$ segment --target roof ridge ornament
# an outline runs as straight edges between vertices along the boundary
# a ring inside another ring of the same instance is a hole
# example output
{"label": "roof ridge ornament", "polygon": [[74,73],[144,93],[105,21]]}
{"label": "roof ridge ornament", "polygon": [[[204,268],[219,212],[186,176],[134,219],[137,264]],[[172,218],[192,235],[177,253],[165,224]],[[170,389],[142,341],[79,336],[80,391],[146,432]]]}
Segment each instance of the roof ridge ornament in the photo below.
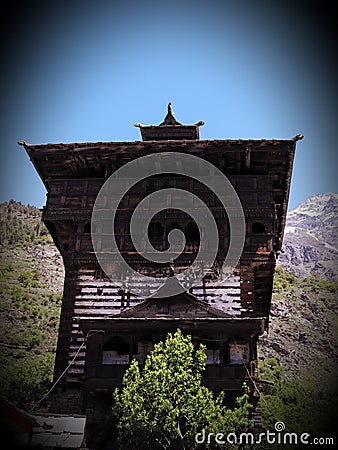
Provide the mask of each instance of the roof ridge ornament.
{"label": "roof ridge ornament", "polygon": [[181,123],[176,120],[175,115],[172,110],[172,104],[170,101],[167,106],[167,114],[165,117],[163,122],[158,125],[143,125],[139,123],[135,123],[134,126],[140,128],[141,133],[143,141],[160,140],[199,140],[199,127],[205,124],[202,120],[192,125],[185,125]]}
{"label": "roof ridge ornament", "polygon": [[172,104],[173,103],[169,102],[167,107],[168,109],[168,111],[166,116],[164,120],[159,126],[166,126],[171,125],[178,126],[182,126],[182,124],[177,121],[175,117],[175,115],[172,110]]}

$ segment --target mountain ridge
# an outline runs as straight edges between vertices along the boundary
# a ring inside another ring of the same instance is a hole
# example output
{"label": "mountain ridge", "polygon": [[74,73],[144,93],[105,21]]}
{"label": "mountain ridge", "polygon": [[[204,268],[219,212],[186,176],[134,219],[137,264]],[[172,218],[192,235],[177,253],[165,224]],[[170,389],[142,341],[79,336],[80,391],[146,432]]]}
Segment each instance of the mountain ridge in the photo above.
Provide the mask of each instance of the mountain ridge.
{"label": "mountain ridge", "polygon": [[283,249],[276,263],[287,272],[303,278],[315,276],[324,280],[336,283],[338,282],[338,207],[338,194],[332,193],[314,195],[310,197],[295,208],[287,213],[286,223],[283,242]]}

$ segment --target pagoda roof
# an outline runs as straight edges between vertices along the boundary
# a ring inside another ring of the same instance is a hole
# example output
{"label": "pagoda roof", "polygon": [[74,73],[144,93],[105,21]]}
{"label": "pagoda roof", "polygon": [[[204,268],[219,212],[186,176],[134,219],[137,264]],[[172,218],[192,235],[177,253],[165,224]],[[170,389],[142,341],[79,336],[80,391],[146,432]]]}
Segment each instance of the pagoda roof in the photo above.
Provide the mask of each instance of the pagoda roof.
{"label": "pagoda roof", "polygon": [[199,127],[205,124],[201,121],[192,125],[184,125],[177,121],[174,114],[172,110],[172,105],[169,101],[167,114],[165,117],[163,122],[156,126],[152,125],[145,126],[138,123],[133,125],[140,128],[142,139],[143,141],[162,140],[195,140],[199,139]]}
{"label": "pagoda roof", "polygon": [[[187,291],[173,295],[172,292],[176,293],[177,284],[180,284],[175,277],[169,277],[164,285],[155,293],[140,303],[123,311],[118,315],[121,317],[142,317],[155,318],[160,316],[176,318],[179,317],[191,318],[198,317],[232,317],[232,315],[212,306],[205,301],[198,298]],[[161,307],[165,309],[166,313],[159,312],[159,307],[161,310]],[[160,293],[160,298],[158,297]]]}

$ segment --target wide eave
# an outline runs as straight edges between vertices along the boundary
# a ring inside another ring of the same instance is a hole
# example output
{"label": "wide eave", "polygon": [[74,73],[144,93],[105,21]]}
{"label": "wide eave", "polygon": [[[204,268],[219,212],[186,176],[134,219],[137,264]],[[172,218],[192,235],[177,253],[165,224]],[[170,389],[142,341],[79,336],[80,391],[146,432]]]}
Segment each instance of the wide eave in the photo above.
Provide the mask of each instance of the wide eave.
{"label": "wide eave", "polygon": [[78,319],[79,328],[85,333],[96,332],[94,331],[110,332],[119,330],[120,332],[129,331],[132,324],[133,329],[144,330],[157,330],[172,329],[176,328],[194,330],[203,330],[215,332],[225,331],[231,327],[236,326],[240,331],[249,330],[259,334],[263,334],[265,329],[265,323],[267,319],[264,317],[252,317],[248,318],[242,317],[222,317],[206,318],[196,317],[192,318],[178,317],[166,317],[162,316],[149,318],[145,317],[133,318],[135,317],[113,317],[109,318],[105,317],[88,318]]}
{"label": "wide eave", "polygon": [[[35,145],[22,141],[18,143],[24,147],[35,166],[42,180],[46,184],[48,179],[79,177],[87,176],[91,178],[96,177],[100,178],[105,172],[107,165],[114,166],[121,166],[125,163],[135,158],[153,153],[166,152],[183,152],[205,157],[209,159],[221,157],[225,158],[229,172],[233,171],[233,164],[236,163],[238,173],[238,163],[248,164],[248,153],[250,153],[250,164],[247,170],[253,169],[273,175],[275,171],[288,170],[293,157],[296,143],[302,136],[297,136],[291,139],[283,140],[274,139],[246,140],[241,139],[235,140],[165,140],[145,141],[97,142],[51,143]],[[206,150],[211,153],[205,154]]]}

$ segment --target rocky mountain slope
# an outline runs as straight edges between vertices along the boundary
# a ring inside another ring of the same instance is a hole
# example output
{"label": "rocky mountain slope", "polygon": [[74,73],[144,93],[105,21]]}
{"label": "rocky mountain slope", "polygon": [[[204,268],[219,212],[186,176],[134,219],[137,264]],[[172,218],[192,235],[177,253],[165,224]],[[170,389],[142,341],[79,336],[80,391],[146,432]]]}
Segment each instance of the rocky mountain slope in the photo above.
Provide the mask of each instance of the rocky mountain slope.
{"label": "rocky mountain slope", "polygon": [[337,301],[338,287],[335,283],[323,281],[313,277],[304,279],[288,274],[278,267],[275,277],[269,327],[268,333],[262,336],[259,341],[260,356],[264,358],[276,358],[285,369],[289,377],[297,378],[305,374],[318,382],[325,370],[327,374],[325,383],[329,381],[332,385],[333,378],[329,380],[329,374],[336,375],[336,366],[338,359],[338,334],[337,321],[338,305]]}
{"label": "rocky mountain slope", "polygon": [[27,207],[19,202],[12,200],[8,202],[0,204],[0,241],[1,263],[4,263],[13,261],[22,262],[24,268],[28,261],[31,268],[39,271],[41,280],[48,288],[54,292],[61,292],[63,288],[64,274],[64,269],[62,259],[59,252],[55,246],[47,229],[41,220],[41,213],[38,208],[28,205]]}
{"label": "rocky mountain slope", "polygon": [[278,421],[285,422],[288,431],[301,433],[305,430],[312,435],[331,436],[336,429],[335,421],[338,408],[337,375],[338,351],[338,301],[338,285],[331,282],[323,281],[315,277],[300,278],[285,272],[278,266],[275,276],[268,333],[260,337],[258,344],[260,379],[272,381],[273,386],[263,383],[261,399],[264,424],[269,429],[274,429],[274,424]]}
{"label": "rocky mountain slope", "polygon": [[328,193],[310,197],[293,210],[288,213],[287,218],[283,246],[284,253],[280,254],[278,264],[282,266],[286,272],[302,277],[315,276],[328,281],[338,282],[338,194]]}

